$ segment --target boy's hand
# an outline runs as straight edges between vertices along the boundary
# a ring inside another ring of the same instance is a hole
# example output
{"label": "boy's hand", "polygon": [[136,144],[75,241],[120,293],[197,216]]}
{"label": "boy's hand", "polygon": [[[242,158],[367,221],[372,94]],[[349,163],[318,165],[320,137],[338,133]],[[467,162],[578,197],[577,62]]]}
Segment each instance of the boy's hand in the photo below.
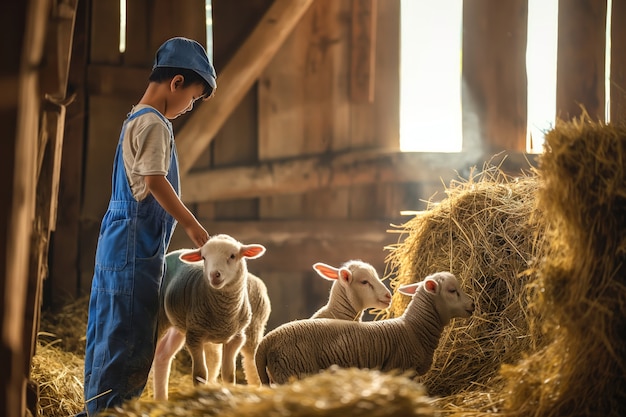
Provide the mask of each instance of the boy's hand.
{"label": "boy's hand", "polygon": [[192,241],[198,248],[203,246],[209,239],[209,235],[207,231],[200,224],[196,222],[196,223],[190,226],[185,228],[186,233]]}

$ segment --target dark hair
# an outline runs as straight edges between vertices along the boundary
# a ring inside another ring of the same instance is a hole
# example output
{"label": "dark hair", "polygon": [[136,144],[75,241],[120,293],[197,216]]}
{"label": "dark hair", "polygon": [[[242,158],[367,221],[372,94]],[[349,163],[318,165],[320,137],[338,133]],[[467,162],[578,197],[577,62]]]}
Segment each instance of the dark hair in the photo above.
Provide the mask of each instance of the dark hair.
{"label": "dark hair", "polygon": [[183,68],[167,67],[159,67],[152,70],[152,72],[149,77],[149,81],[159,83],[169,81],[177,75],[182,75],[184,79],[183,83],[183,87],[187,87],[188,85],[201,84],[204,86],[203,93],[203,97],[206,98],[210,97],[213,93],[213,88],[197,73],[195,71]]}

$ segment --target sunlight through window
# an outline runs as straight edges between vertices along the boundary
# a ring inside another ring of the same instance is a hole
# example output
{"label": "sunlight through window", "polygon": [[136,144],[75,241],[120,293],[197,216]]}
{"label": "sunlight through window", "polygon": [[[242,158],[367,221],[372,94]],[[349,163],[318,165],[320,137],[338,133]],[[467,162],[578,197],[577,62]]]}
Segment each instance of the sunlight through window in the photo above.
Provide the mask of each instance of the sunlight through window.
{"label": "sunlight through window", "polygon": [[213,62],[213,47],[212,24],[212,5],[211,0],[206,0],[205,3],[206,32],[206,38],[207,52],[210,60]]}
{"label": "sunlight through window", "polygon": [[462,145],[461,91],[462,0],[442,0],[429,2],[410,0],[401,0],[401,54],[400,77],[401,82],[400,101],[400,147],[402,151],[441,152],[460,152]]}
{"label": "sunlight through window", "polygon": [[124,54],[126,47],[126,0],[121,0],[119,5],[120,9],[120,23],[119,44],[119,52]]}
{"label": "sunlight through window", "polygon": [[528,0],[528,29],[526,62],[528,85],[527,109],[528,113],[527,136],[527,153],[542,153],[545,133],[554,126],[556,115],[556,79],[558,24],[558,0]]}

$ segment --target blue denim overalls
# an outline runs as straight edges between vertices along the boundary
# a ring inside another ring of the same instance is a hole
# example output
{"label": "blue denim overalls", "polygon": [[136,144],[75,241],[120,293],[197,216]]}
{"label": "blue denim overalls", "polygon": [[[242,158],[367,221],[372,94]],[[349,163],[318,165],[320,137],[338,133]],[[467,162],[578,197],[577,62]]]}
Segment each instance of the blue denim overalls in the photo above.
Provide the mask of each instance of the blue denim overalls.
{"label": "blue denim overalls", "polygon": [[175,219],[162,208],[151,194],[138,203],[133,196],[127,179],[122,156],[122,144],[127,122],[148,112],[154,112],[164,120],[169,127],[171,148],[171,163],[167,178],[179,194],[178,162],[171,123],[155,109],[143,108],[128,117],[124,123],[117,147],[112,176],[112,193],[108,208],[102,220],[96,253],[95,270],[92,283],[86,342],[84,389],[87,412],[91,416],[107,408],[119,405],[126,400],[140,396],[145,386],[151,366],[155,349],[159,291],[164,270],[164,256],[176,223]]}

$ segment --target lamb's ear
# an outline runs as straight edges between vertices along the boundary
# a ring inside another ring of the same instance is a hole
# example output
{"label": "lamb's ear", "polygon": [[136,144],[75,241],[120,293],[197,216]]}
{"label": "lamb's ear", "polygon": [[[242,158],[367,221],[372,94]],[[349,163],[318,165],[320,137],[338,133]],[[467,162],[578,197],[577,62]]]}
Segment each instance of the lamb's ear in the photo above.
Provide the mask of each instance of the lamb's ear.
{"label": "lamb's ear", "polygon": [[418,283],[409,284],[398,287],[398,291],[402,294],[411,296],[414,295],[422,284],[422,282],[418,282]]}
{"label": "lamb's ear", "polygon": [[339,269],[324,263],[318,262],[313,265],[313,269],[322,277],[329,280],[337,280],[339,276]]}
{"label": "lamb's ear", "polygon": [[425,288],[427,292],[434,294],[436,294],[438,289],[439,283],[434,279],[430,278],[426,278],[423,282]]}
{"label": "lamb's ear", "polygon": [[339,271],[339,280],[343,285],[347,286],[351,283],[353,276],[352,272],[348,269],[342,267]]}
{"label": "lamb's ear", "polygon": [[197,250],[192,250],[184,252],[179,255],[179,259],[187,263],[192,263],[201,262],[202,260],[201,250],[199,249],[195,249]]}
{"label": "lamb's ear", "polygon": [[250,259],[255,259],[261,256],[265,253],[266,249],[263,245],[257,244],[250,244],[248,245],[242,245],[240,252],[241,256]]}

